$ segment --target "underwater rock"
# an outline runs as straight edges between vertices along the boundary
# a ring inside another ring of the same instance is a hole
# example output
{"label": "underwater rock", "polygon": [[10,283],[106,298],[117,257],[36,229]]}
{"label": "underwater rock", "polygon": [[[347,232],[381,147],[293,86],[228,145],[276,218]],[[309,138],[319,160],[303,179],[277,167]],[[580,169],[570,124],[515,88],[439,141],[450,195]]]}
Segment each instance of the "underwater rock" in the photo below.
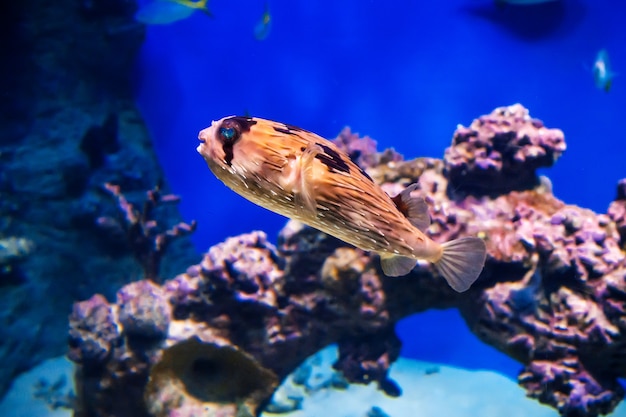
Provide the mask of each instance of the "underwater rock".
{"label": "underwater rock", "polygon": [[377,381],[381,390],[391,397],[398,397],[402,392],[400,387],[393,381],[388,378],[387,374],[390,366],[399,356],[401,342],[392,329],[385,329],[385,331],[356,339],[341,341],[339,345],[339,356],[332,368],[341,371],[342,375],[350,382],[367,383],[371,381]]}
{"label": "underwater rock", "polygon": [[[131,81],[135,59],[143,40],[145,28],[134,21],[135,0],[58,0],[53,2],[37,1],[2,2],[0,17],[2,24],[0,54],[3,63],[0,89],[4,97],[0,106],[0,237],[16,237],[32,242],[33,250],[18,260],[13,256],[9,273],[0,273],[0,398],[14,377],[48,358],[65,354],[67,349],[67,317],[73,303],[99,293],[111,300],[122,285],[142,277],[142,269],[127,246],[103,238],[96,219],[105,216],[115,216],[119,210],[114,199],[102,192],[102,183],[119,184],[130,202],[142,201],[145,191],[161,181],[163,174],[141,116],[135,105]],[[181,238],[170,244],[160,264],[161,276],[171,278],[199,258],[189,238]],[[153,220],[173,226],[182,220],[175,206],[155,210]],[[0,260],[0,269],[8,265]]]}
{"label": "underwater rock", "polygon": [[[396,322],[407,315],[433,308],[457,308],[477,337],[522,363],[519,383],[530,396],[555,408],[566,417],[593,417],[612,411],[625,395],[617,379],[626,377],[626,256],[620,247],[619,206],[609,216],[567,204],[555,198],[550,188],[536,177],[535,168],[552,164],[565,147],[561,131],[544,128],[519,105],[501,109],[472,123],[482,132],[504,129],[503,135],[469,134],[464,160],[457,165],[430,158],[412,160],[367,158],[378,163],[367,168],[368,174],[392,195],[419,180],[419,193],[428,202],[432,223],[426,232],[439,243],[470,234],[484,238],[488,252],[485,268],[477,282],[464,295],[453,291],[428,263],[420,262],[408,276],[392,278],[383,275],[377,255],[357,249],[295,221],[288,221],[275,248],[261,231],[233,237],[211,248],[201,262],[161,286],[153,283],[145,293],[162,306],[165,299],[171,306],[171,320],[162,337],[140,345],[132,340],[155,333],[152,326],[137,326],[132,338],[123,335],[99,367],[88,369],[79,362],[78,397],[91,408],[78,416],[186,415],[205,406],[197,400],[204,394],[182,394],[180,370],[169,372],[168,378],[179,371],[172,384],[148,385],[174,361],[174,356],[194,343],[210,349],[227,348],[248,359],[245,366],[269,380],[281,381],[300,366],[305,358],[332,343],[338,343],[340,355],[334,365],[348,382],[374,383],[387,394],[400,395],[403,388],[389,377],[389,369],[397,358],[400,344],[394,329]],[[452,200],[448,191],[450,169],[468,169],[466,176],[483,179],[483,170],[472,162],[487,149],[504,149],[515,148],[515,154],[506,154],[499,171],[487,171],[495,186],[478,192],[456,193]],[[211,401],[211,415],[233,415],[246,402],[245,414],[269,400],[270,390],[249,389],[245,394],[227,390],[219,408]],[[93,340],[101,340],[88,315],[71,321],[71,332],[84,332],[74,341],[91,343],[85,332],[94,332]],[[151,322],[144,314],[157,314],[155,322],[163,322],[162,309],[137,311],[141,322]],[[163,400],[148,410],[142,400],[149,385],[152,398]],[[297,399],[286,398],[275,406],[280,410],[298,406]],[[348,142],[359,140],[357,136],[343,134],[345,149],[360,149]],[[216,375],[213,365],[199,370],[199,379]],[[109,308],[114,314],[127,308],[119,301]],[[75,311],[88,310],[90,301],[79,303]],[[120,293],[136,293],[136,287],[125,287]],[[124,392],[124,407],[115,398]],[[304,380],[309,371],[301,369],[299,379]],[[114,315],[118,328],[124,328],[119,317]],[[132,380],[132,392],[123,389]]]}
{"label": "underwater rock", "polygon": [[145,396],[149,414],[158,417],[169,417],[174,409],[177,416],[187,416],[191,417],[195,415],[229,417],[257,416],[261,407],[278,386],[278,381],[274,373],[260,366],[252,357],[233,346],[215,344],[201,341],[198,337],[192,337],[164,350],[161,358],[152,368]]}
{"label": "underwater rock", "polygon": [[96,294],[88,300],[74,305],[73,311],[69,318],[70,325],[68,357],[74,362],[94,366],[101,364],[108,358],[115,346],[119,344],[120,335],[118,326],[114,318],[114,311],[103,296]]}
{"label": "underwater rock", "polygon": [[147,280],[137,281],[122,288],[117,295],[117,304],[119,307],[119,323],[121,324],[123,334],[130,336],[137,336],[149,339],[154,338],[160,338],[166,336],[171,319],[171,306],[165,296],[162,288]]}
{"label": "underwater rock", "polygon": [[547,129],[540,120],[530,118],[528,110],[519,104],[497,108],[491,114],[479,117],[468,127],[459,126],[454,134],[452,146],[445,151],[445,174],[448,180],[449,193],[467,193],[477,195],[491,195],[516,190],[527,190],[538,186],[538,178],[535,171],[542,167],[550,167],[566,149],[563,132],[558,129]]}

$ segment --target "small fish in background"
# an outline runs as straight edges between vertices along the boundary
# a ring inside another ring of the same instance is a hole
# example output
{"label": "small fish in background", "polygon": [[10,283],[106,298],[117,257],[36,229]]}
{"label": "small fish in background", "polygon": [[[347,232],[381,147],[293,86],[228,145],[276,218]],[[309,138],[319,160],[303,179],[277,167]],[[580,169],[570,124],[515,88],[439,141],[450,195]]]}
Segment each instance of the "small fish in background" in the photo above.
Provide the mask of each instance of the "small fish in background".
{"label": "small fish in background", "polygon": [[210,16],[213,16],[208,8],[208,0],[154,0],[140,7],[135,15],[135,20],[142,23],[150,25],[167,25],[190,17],[195,11],[199,10]]}
{"label": "small fish in background", "polygon": [[272,19],[269,8],[269,3],[266,3],[265,10],[261,18],[255,26],[254,29],[254,35],[257,40],[261,41],[265,40],[268,36],[271,29]]}
{"label": "small fish in background", "polygon": [[605,91],[605,92],[609,92],[612,85],[612,81],[616,74],[612,71],[609,59],[608,53],[605,49],[601,49],[598,53],[592,69],[593,74],[596,87]]}
{"label": "small fish in background", "polygon": [[253,117],[232,116],[216,121],[199,133],[200,144],[196,149],[204,158],[213,174],[232,190],[254,203],[274,212],[299,221],[364,250],[380,254],[382,271],[388,276],[400,276],[408,274],[420,259],[432,262],[451,287],[458,292],[466,291],[478,277],[485,263],[486,249],[484,241],[477,237],[464,237],[440,244],[430,239],[426,233],[430,220],[427,203],[421,198],[412,197],[410,193],[419,188],[417,184],[410,185],[393,199],[341,150],[333,143],[311,132],[289,125]]}

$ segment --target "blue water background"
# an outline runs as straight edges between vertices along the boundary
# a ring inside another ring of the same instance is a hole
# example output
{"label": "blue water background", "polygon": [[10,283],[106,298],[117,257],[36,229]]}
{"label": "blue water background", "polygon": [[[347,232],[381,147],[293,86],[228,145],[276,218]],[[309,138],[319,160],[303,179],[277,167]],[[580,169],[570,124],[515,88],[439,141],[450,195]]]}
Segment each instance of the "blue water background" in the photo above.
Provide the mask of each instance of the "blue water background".
{"label": "blue water background", "polygon": [[[554,167],[544,172],[552,179],[556,196],[567,202],[604,212],[615,194],[616,181],[626,176],[626,135],[624,124],[626,113],[626,3],[606,0],[564,0],[531,7],[497,7],[491,0],[402,1],[364,0],[322,1],[270,0],[273,27],[267,39],[259,43],[252,33],[265,8],[265,1],[212,1],[213,20],[200,13],[170,26],[149,27],[135,74],[136,96],[171,187],[184,198],[180,206],[184,218],[200,222],[193,241],[202,251],[230,236],[256,229],[265,230],[273,242],[285,219],[245,201],[215,179],[195,150],[198,131],[225,115],[248,114],[294,124],[332,139],[345,125],[378,141],[380,150],[392,146],[408,158],[420,156],[442,157],[457,124],[466,124],[496,107],[520,102],[548,126],[563,129],[569,149]],[[456,311],[432,311],[406,319],[398,326],[405,356],[475,368],[491,368],[515,377],[520,365],[481,343],[469,332]],[[617,75],[609,94],[596,88],[590,68],[599,49],[606,47]]]}

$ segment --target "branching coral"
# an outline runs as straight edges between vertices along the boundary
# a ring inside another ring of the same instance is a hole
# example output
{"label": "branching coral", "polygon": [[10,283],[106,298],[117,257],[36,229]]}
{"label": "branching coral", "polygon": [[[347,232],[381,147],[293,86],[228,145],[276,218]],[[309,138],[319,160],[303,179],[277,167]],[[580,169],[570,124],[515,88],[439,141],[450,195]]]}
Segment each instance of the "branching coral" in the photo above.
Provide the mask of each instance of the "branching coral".
{"label": "branching coral", "polygon": [[[610,412],[625,395],[616,378],[626,376],[626,262],[623,247],[624,210],[622,192],[606,216],[558,201],[537,175],[536,168],[551,165],[565,148],[562,134],[529,117],[526,109],[518,105],[500,109],[474,122],[470,128],[459,127],[444,161],[427,158],[404,162],[393,153],[374,154],[370,143],[355,145],[359,138],[344,131],[339,142],[345,150],[359,149],[358,157],[374,180],[392,195],[419,180],[419,194],[428,201],[433,222],[427,232],[435,241],[446,241],[466,234],[484,237],[489,257],[481,277],[466,294],[454,293],[428,264],[421,263],[406,277],[390,278],[383,276],[376,257],[291,220],[282,231],[276,249],[261,231],[235,237],[211,248],[200,264],[161,286],[148,282],[135,283],[120,290],[117,303],[111,305],[97,297],[76,305],[71,320],[71,357],[80,365],[79,396],[87,406],[78,416],[190,415],[202,408],[207,416],[253,416],[269,397],[271,389],[265,392],[252,383],[246,392],[223,391],[219,401],[196,389],[211,380],[225,381],[223,367],[232,359],[208,366],[203,358],[225,348],[230,358],[253,368],[272,388],[307,357],[330,343],[339,343],[340,356],[335,366],[350,382],[376,382],[381,389],[396,396],[402,391],[386,374],[400,347],[393,326],[404,316],[431,308],[458,308],[472,331],[482,340],[523,363],[519,381],[529,395],[558,409],[563,416],[595,416]],[[199,384],[188,384],[189,374],[179,370],[167,373],[167,384],[155,384],[179,351],[185,351],[185,369],[199,377]],[[143,403],[147,391],[151,404],[159,403],[158,409]]]}
{"label": "branching coral", "polygon": [[103,188],[117,199],[123,219],[118,219],[106,216],[102,216],[97,219],[98,226],[109,231],[114,234],[124,233],[135,257],[141,265],[146,279],[158,281],[159,268],[164,252],[173,239],[194,232],[196,225],[195,220],[190,223],[180,222],[167,230],[162,230],[154,219],[153,215],[158,206],[164,204],[175,204],[181,200],[178,196],[171,194],[162,195],[159,185],[148,192],[141,211],[137,210],[133,204],[129,203],[117,185],[106,183]]}

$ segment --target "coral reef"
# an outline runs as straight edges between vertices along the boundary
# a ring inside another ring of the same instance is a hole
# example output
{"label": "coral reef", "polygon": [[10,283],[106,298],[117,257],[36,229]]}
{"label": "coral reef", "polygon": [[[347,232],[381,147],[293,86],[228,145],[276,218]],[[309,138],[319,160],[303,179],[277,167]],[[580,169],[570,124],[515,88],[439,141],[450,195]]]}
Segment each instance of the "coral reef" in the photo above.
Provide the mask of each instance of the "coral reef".
{"label": "coral reef", "polygon": [[[429,204],[432,223],[427,233],[439,242],[469,234],[484,237],[489,255],[481,277],[466,294],[458,294],[449,288],[428,263],[421,263],[406,277],[388,278],[383,275],[376,257],[292,220],[287,223],[275,248],[261,231],[234,237],[211,248],[201,262],[161,286],[144,280],[120,289],[116,303],[110,304],[98,296],[76,305],[70,321],[70,356],[79,366],[77,416],[191,415],[202,408],[207,416],[255,416],[271,394],[242,374],[224,372],[236,363],[272,387],[297,368],[305,358],[333,342],[339,345],[339,356],[334,366],[350,382],[373,383],[390,395],[401,395],[401,387],[388,377],[389,366],[397,359],[400,344],[393,327],[403,316],[433,308],[458,308],[472,331],[482,340],[519,361],[523,367],[518,380],[530,396],[557,409],[563,416],[595,416],[612,411],[625,395],[617,379],[626,375],[626,260],[624,252],[624,181],[608,215],[598,214],[557,200],[535,169],[552,164],[565,148],[562,132],[545,128],[520,105],[501,108],[473,122],[470,128],[459,127],[444,161],[427,158],[404,161],[391,151],[375,155],[370,143],[351,145],[359,138],[344,131],[338,143],[346,150],[356,149],[370,176],[392,195],[419,180],[419,193]],[[242,389],[223,388],[218,398],[207,394],[208,387],[243,377]]]}
{"label": "coral reef", "polygon": [[[64,354],[66,350],[67,315],[73,303],[99,292],[112,300],[118,287],[142,277],[142,269],[128,249],[124,235],[115,240],[98,228],[97,219],[104,216],[115,217],[119,211],[115,200],[101,190],[104,182],[119,184],[130,202],[140,201],[145,192],[164,177],[149,137],[135,104],[130,82],[134,60],[144,38],[144,27],[133,21],[135,2],[126,0],[60,0],[52,2],[26,0],[0,3],[0,57],[2,61],[0,88],[4,99],[0,101],[0,238],[15,237],[31,241],[32,251],[18,260],[12,256],[9,275],[0,274],[0,398],[16,375],[36,365],[44,359]],[[199,258],[189,239],[181,238],[172,243],[161,263],[161,276],[171,277]],[[167,206],[155,213],[156,220],[174,224],[182,221],[175,206]],[[0,260],[0,269],[8,265]],[[169,192],[165,184],[162,193]]]}

